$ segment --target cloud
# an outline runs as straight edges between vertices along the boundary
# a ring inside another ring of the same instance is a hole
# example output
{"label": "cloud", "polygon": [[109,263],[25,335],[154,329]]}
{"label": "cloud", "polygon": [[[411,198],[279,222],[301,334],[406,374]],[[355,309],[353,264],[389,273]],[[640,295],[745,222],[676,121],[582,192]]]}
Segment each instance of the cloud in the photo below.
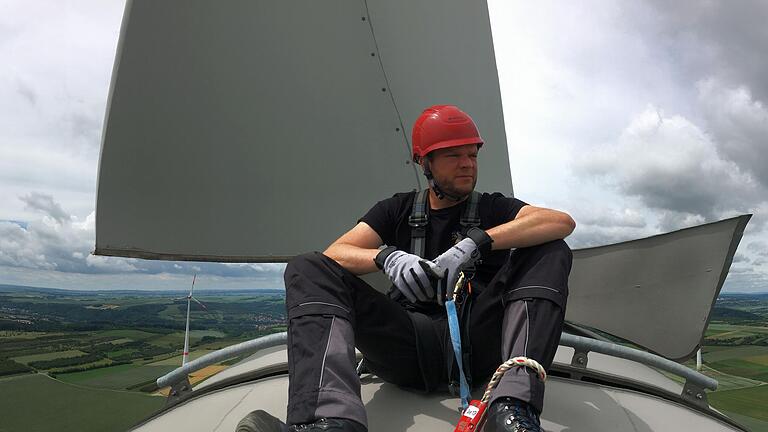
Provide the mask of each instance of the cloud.
{"label": "cloud", "polygon": [[155,261],[91,255],[95,237],[95,213],[91,212],[86,218],[80,219],[67,213],[52,196],[38,192],[34,192],[20,198],[33,210],[43,216],[27,223],[9,221],[0,221],[0,266],[15,267],[42,270],[52,270],[63,273],[118,275],[132,274],[155,275],[190,275],[194,273],[204,274],[208,277],[231,278],[248,278],[253,281],[273,286],[280,286],[285,264],[228,264],[189,262]]}
{"label": "cloud", "polygon": [[753,241],[746,245],[746,249],[752,253],[758,256],[764,257],[768,257],[768,242],[761,240]]}
{"label": "cloud", "polygon": [[36,105],[38,97],[34,89],[19,78],[17,80],[16,86],[18,94],[20,95],[32,105]]}
{"label": "cloud", "polygon": [[595,208],[589,208],[587,209],[581,209],[578,218],[580,224],[632,228],[645,228],[647,224],[644,216],[635,210],[626,208],[622,210],[616,210],[604,209],[598,212]]}
{"label": "cloud", "polygon": [[566,240],[571,248],[583,248],[599,246],[627,241],[647,236],[646,232],[639,231],[635,229],[629,229],[625,227],[600,226],[592,225],[585,225],[577,222],[576,230]]}
{"label": "cloud", "polygon": [[67,215],[58,203],[54,202],[53,198],[49,195],[34,192],[19,198],[26,204],[29,209],[41,212],[45,215],[51,218],[60,224],[62,224],[69,221],[69,215]]}
{"label": "cloud", "polygon": [[749,88],[745,86],[731,87],[727,86],[717,79],[709,78],[698,83],[698,99],[701,105],[708,130],[712,133],[720,153],[760,182],[764,190],[768,190],[768,110],[763,103],[754,99]]}
{"label": "cloud", "polygon": [[11,2],[3,5],[0,15],[0,55],[4,67],[0,68],[0,189],[0,219],[27,220],[34,216],[15,198],[32,190],[42,191],[60,197],[81,218],[86,216],[93,206],[100,135],[124,1],[91,1],[81,4],[43,0],[38,2]]}
{"label": "cloud", "polygon": [[[87,266],[108,273],[124,273],[136,271],[138,268],[127,260],[121,258],[100,256],[90,255],[85,256],[85,262]],[[82,259],[82,254],[77,253],[79,258]]]}
{"label": "cloud", "polygon": [[682,216],[691,223],[715,220],[723,213],[734,209],[745,211],[758,200],[764,191],[751,175],[745,172],[734,162],[722,157],[711,137],[694,124],[682,116],[664,116],[656,107],[650,106],[633,118],[615,143],[588,153],[586,157],[576,161],[576,171],[583,175],[604,180],[623,194],[639,198],[644,206],[662,212],[662,226],[670,226],[669,220]]}
{"label": "cloud", "polygon": [[747,256],[740,253],[736,253],[733,259],[733,263],[750,263],[752,260],[748,257]]}
{"label": "cloud", "polygon": [[715,75],[727,82],[748,83],[761,100],[768,100],[768,82],[766,78],[768,70],[768,58],[763,54],[768,43],[768,34],[765,30],[765,18],[768,14],[768,2],[757,0],[730,1],[726,0],[680,0],[672,2],[661,0],[650,0],[649,3],[657,15],[655,39],[659,47],[667,53],[669,61],[676,64],[693,83],[709,75]]}

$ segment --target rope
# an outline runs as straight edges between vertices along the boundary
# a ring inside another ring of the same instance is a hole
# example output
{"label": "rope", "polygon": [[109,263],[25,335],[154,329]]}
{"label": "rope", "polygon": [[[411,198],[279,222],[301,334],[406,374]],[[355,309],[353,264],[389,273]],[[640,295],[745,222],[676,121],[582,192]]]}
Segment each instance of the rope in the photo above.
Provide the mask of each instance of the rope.
{"label": "rope", "polygon": [[534,360],[523,356],[515,357],[508,360],[499,366],[488,384],[481,400],[482,403],[487,403],[490,399],[491,394],[500,381],[505,372],[514,367],[527,367],[536,371],[542,382],[546,381],[546,372],[540,364]]}

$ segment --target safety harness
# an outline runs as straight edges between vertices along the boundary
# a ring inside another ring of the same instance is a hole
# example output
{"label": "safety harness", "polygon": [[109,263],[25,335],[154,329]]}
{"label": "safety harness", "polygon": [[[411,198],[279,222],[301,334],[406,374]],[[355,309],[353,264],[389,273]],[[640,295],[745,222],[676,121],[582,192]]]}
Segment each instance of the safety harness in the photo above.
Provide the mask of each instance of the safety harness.
{"label": "safety harness", "polygon": [[[409,218],[409,224],[411,227],[411,253],[423,258],[425,253],[426,245],[426,228],[428,224],[428,197],[429,189],[425,189],[416,193],[413,204],[411,214]],[[462,232],[462,237],[471,227],[479,227],[481,221],[479,215],[479,203],[481,194],[477,191],[473,191],[468,199],[468,203],[463,212],[460,221]]]}
{"label": "safety harness", "polygon": [[[469,340],[469,319],[471,294],[460,289],[474,276],[475,268],[465,268],[462,277],[456,287],[447,287],[454,292],[445,303],[451,341],[458,370],[459,383],[453,380],[451,371],[452,367],[448,367],[451,394],[457,395],[456,389],[458,383],[458,394],[461,399],[462,409],[466,409],[470,399],[470,384],[467,378],[470,368],[469,361],[470,349],[462,350],[462,339]],[[409,221],[411,229],[411,253],[424,258],[426,250],[426,233],[429,220],[428,196],[429,188],[416,193]],[[479,207],[481,193],[473,191],[468,199],[460,220],[461,230],[461,237],[465,236],[467,231],[471,228],[480,226]],[[424,325],[424,320],[415,319],[414,325]],[[465,370],[464,366],[465,362],[467,366]]]}
{"label": "safety harness", "polygon": [[[526,367],[534,370],[542,381],[546,380],[546,372],[539,363],[526,357],[514,357],[503,363],[492,376],[481,399],[471,401],[470,389],[471,369],[469,363],[471,350],[468,346],[462,349],[462,339],[469,342],[469,327],[472,296],[470,281],[474,275],[475,267],[463,269],[455,287],[447,287],[453,290],[451,295],[445,302],[449,331],[459,378],[459,395],[461,399],[461,417],[454,432],[477,432],[482,428],[485,418],[485,412],[492,392],[506,371],[514,367]],[[428,196],[429,188],[416,193],[409,221],[411,229],[411,253],[423,258],[426,251],[426,233],[429,220]],[[460,220],[461,230],[461,238],[465,237],[469,228],[480,227],[479,206],[481,193],[473,191],[468,200]],[[422,314],[410,314],[417,332],[417,345],[421,344],[430,345],[429,338],[423,338],[418,334],[426,327],[431,326],[431,321]],[[456,384],[453,379],[452,367],[448,367],[451,393],[456,396]],[[432,346],[425,346],[421,349],[429,350],[436,348]],[[428,369],[428,365],[422,365],[422,370]]]}

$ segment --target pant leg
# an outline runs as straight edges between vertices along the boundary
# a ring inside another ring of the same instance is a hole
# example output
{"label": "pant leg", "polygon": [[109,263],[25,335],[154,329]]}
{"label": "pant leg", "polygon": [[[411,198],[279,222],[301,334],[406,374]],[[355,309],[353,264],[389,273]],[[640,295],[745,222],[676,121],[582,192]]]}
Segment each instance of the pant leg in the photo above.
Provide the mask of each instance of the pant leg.
{"label": "pant leg", "polygon": [[289,262],[285,272],[286,302],[289,323],[288,334],[289,381],[288,425],[307,423],[323,417],[342,417],[367,425],[364,407],[360,398],[360,382],[355,370],[355,343],[365,357],[369,368],[382,378],[400,385],[417,386],[421,381],[413,326],[405,310],[331,259],[320,253],[311,253],[298,256]]}
{"label": "pant leg", "polygon": [[[517,249],[511,253],[508,261],[477,297],[471,314],[470,335],[472,343],[472,372],[476,382],[486,381],[501,363],[514,356],[525,356],[535,360],[548,370],[552,363],[558,345],[563,323],[568,292],[568,277],[571,268],[572,256],[570,249],[564,241],[559,240],[532,247]],[[540,413],[543,407],[544,385],[534,372],[526,368],[513,368],[506,373],[492,394],[491,402],[500,397],[509,396],[528,402]]]}

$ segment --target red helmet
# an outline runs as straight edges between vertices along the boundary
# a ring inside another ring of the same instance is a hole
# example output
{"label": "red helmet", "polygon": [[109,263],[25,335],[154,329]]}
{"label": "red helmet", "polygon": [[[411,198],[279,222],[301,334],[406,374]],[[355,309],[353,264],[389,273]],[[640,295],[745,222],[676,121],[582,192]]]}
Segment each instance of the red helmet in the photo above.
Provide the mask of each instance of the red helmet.
{"label": "red helmet", "polygon": [[414,124],[412,132],[412,150],[414,162],[418,160],[434,150],[471,144],[482,146],[483,142],[477,127],[471,117],[453,105],[435,105],[424,110]]}

